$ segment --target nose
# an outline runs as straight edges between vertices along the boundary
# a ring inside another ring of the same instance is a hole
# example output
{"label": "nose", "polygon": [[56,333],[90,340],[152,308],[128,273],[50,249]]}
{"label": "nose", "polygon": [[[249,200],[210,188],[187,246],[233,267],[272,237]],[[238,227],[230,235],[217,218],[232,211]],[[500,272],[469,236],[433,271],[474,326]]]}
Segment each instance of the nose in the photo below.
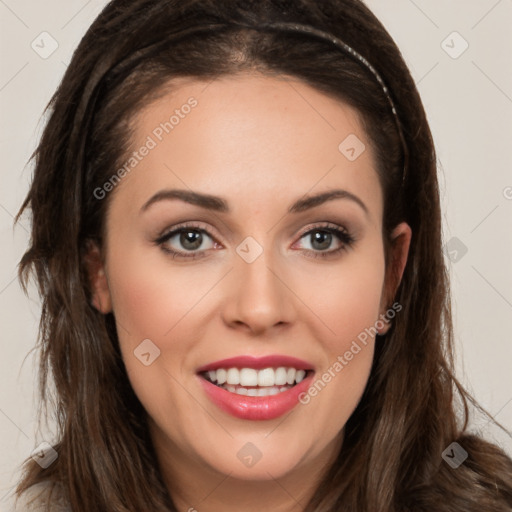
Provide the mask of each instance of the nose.
{"label": "nose", "polygon": [[286,273],[280,270],[282,266],[272,256],[270,249],[265,249],[256,260],[249,263],[237,255],[235,261],[235,268],[230,273],[227,294],[228,298],[223,311],[224,322],[232,328],[242,329],[255,335],[268,332],[278,327],[283,327],[292,323],[295,315],[294,296],[287,282]]}

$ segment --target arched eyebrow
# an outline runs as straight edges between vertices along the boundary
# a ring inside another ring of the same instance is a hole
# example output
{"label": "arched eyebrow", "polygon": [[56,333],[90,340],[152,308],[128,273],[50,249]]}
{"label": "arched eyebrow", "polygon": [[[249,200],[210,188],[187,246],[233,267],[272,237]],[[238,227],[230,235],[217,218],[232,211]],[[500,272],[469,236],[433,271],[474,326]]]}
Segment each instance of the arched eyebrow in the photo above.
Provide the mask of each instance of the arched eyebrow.
{"label": "arched eyebrow", "polygon": [[[222,213],[230,213],[230,209],[227,201],[220,197],[196,192],[188,190],[172,189],[164,189],[154,194],[149,200],[145,202],[141,209],[141,213],[147,210],[154,204],[161,201],[178,200],[210,210]],[[332,200],[339,199],[349,200],[355,203],[368,215],[369,213],[368,209],[364,202],[357,196],[352,193],[342,189],[336,189],[314,195],[300,198],[289,207],[288,213],[299,213],[314,208]]]}
{"label": "arched eyebrow", "polygon": [[336,199],[345,199],[354,202],[361,207],[361,208],[368,216],[369,211],[366,205],[359,197],[352,193],[342,189],[333,190],[302,198],[296,201],[288,210],[289,213],[299,213]]}

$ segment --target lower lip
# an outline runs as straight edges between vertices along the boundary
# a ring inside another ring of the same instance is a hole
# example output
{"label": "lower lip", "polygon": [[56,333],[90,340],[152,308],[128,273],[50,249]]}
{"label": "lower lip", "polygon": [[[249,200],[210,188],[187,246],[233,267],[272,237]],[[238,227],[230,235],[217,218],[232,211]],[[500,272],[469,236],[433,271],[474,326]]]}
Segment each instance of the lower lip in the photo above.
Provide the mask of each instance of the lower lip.
{"label": "lower lip", "polygon": [[214,404],[224,411],[238,418],[255,421],[275,419],[285,414],[293,409],[299,401],[299,396],[309,388],[313,378],[314,373],[312,371],[311,374],[298,384],[287,390],[274,395],[259,397],[253,397],[245,395],[239,395],[226,390],[212,383],[200,376],[198,376],[202,386],[208,396]]}

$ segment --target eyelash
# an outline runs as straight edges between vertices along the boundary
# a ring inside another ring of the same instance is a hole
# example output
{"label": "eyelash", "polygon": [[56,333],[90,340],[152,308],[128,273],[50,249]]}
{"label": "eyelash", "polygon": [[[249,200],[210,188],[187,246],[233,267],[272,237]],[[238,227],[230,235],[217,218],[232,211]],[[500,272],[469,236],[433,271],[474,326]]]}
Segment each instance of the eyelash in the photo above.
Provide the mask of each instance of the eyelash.
{"label": "eyelash", "polygon": [[[306,231],[300,235],[299,240],[306,236],[316,232],[322,232],[334,235],[340,240],[341,244],[339,248],[328,251],[321,251],[305,250],[309,255],[309,257],[318,258],[325,258],[332,257],[351,248],[356,240],[346,229],[329,223],[325,223],[312,226]],[[193,231],[206,234],[214,241],[214,237],[204,228],[196,224],[190,223],[185,223],[166,232],[153,242],[165,252],[172,255],[173,259],[179,258],[188,259],[196,259],[204,257],[206,250],[199,252],[190,252],[189,254],[174,250],[165,245],[168,241],[176,235],[184,232]]]}

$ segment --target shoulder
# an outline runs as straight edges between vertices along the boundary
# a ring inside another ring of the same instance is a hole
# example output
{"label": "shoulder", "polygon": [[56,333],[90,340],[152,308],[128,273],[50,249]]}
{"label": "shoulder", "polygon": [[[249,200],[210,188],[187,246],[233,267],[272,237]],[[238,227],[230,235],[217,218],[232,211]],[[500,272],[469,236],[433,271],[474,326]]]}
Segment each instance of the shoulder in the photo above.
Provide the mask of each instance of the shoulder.
{"label": "shoulder", "polygon": [[[62,495],[58,487],[53,487],[52,482],[41,482],[31,486],[20,495],[9,512],[71,512],[71,508]],[[49,504],[49,509],[47,504]]]}

